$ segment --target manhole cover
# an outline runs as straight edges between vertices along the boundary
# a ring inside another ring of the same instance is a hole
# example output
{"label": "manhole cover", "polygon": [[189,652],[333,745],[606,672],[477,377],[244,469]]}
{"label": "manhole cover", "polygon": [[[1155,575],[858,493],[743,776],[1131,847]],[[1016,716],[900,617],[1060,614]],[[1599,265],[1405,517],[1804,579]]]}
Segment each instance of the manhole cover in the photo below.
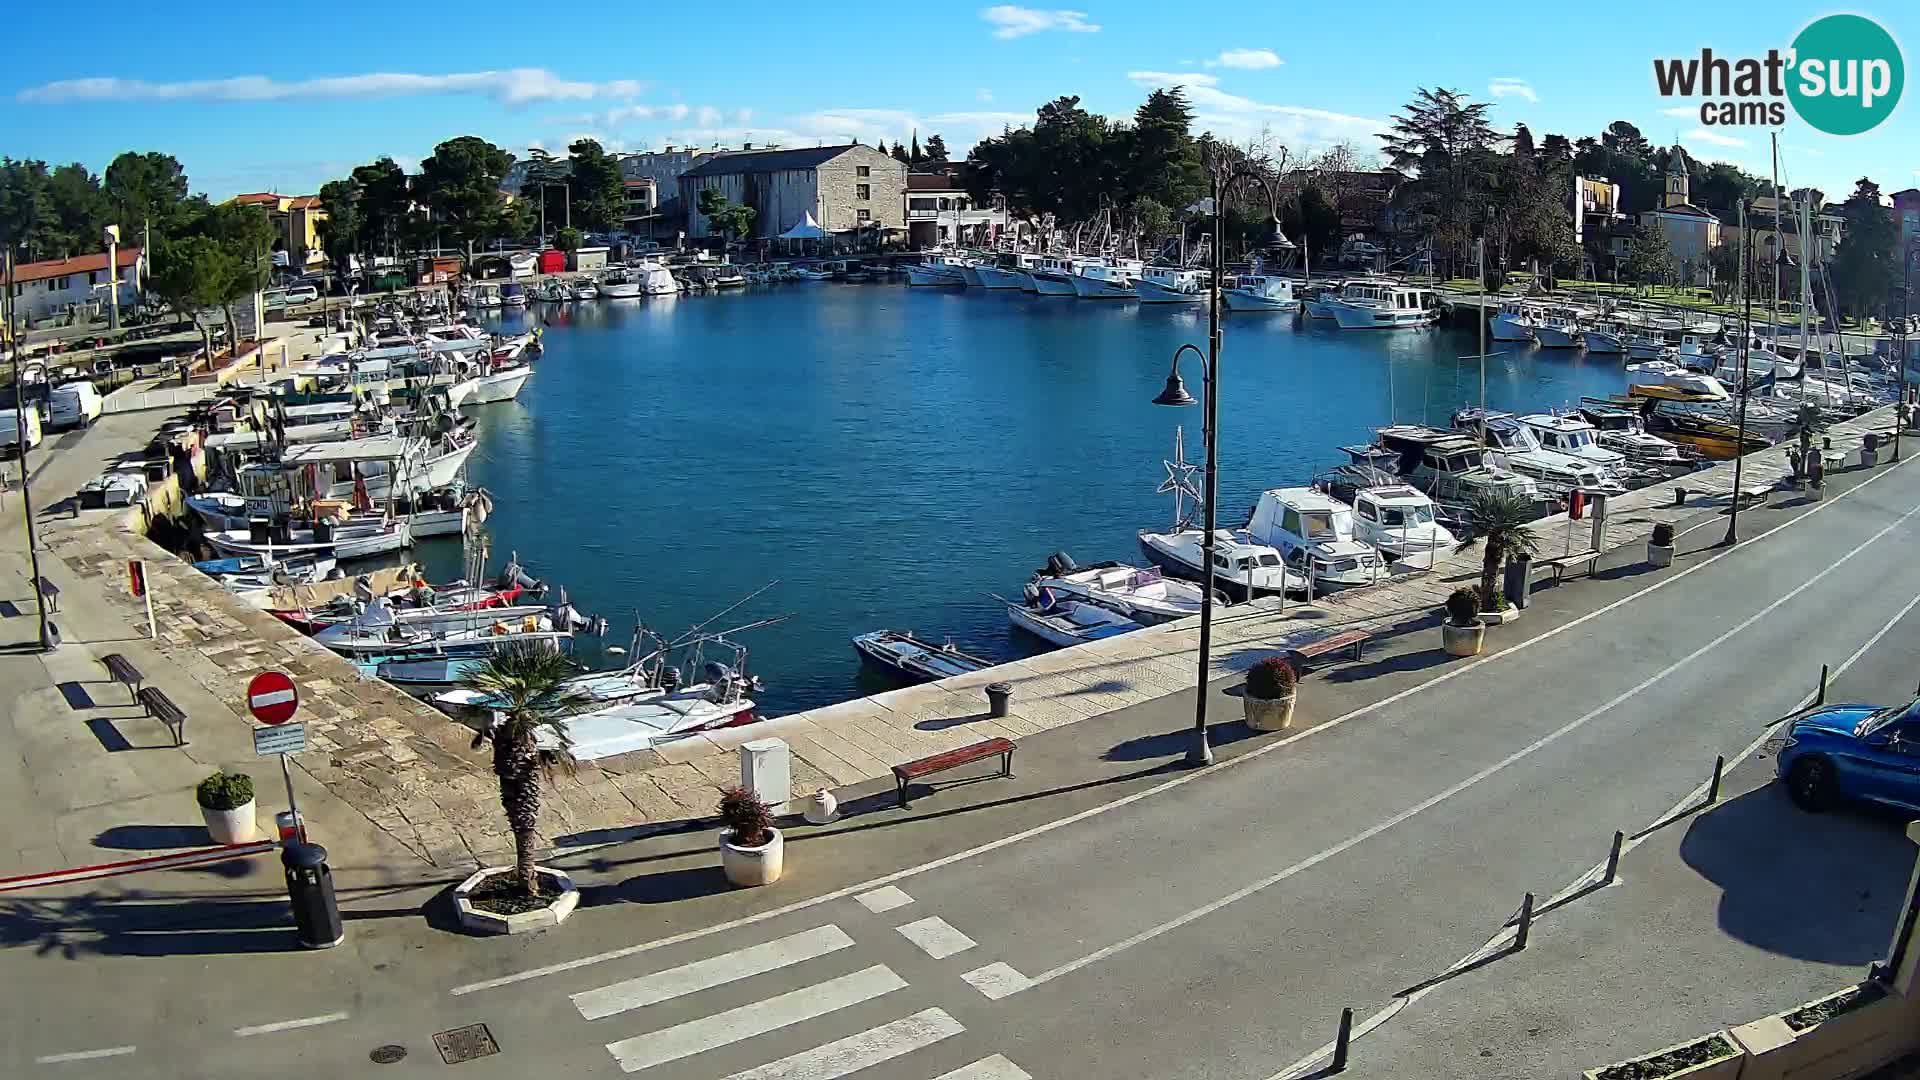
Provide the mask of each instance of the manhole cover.
{"label": "manhole cover", "polygon": [[484,1023],[478,1023],[434,1034],[434,1043],[446,1064],[455,1064],[498,1053],[498,1047]]}
{"label": "manhole cover", "polygon": [[388,1044],[376,1048],[369,1053],[370,1060],[377,1064],[389,1064],[398,1062],[406,1056],[407,1052],[405,1047],[395,1044]]}

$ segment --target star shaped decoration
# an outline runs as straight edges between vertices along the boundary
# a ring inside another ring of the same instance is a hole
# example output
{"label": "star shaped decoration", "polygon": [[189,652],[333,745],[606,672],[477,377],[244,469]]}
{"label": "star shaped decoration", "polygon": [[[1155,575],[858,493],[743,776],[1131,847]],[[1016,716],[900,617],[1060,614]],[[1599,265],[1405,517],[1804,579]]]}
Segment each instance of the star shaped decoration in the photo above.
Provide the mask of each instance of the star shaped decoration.
{"label": "star shaped decoration", "polygon": [[1175,493],[1177,503],[1184,498],[1191,498],[1197,503],[1201,497],[1192,477],[1200,467],[1189,463],[1184,459],[1184,442],[1182,429],[1177,426],[1175,453],[1172,460],[1162,462],[1167,475],[1155,492],[1160,494]]}

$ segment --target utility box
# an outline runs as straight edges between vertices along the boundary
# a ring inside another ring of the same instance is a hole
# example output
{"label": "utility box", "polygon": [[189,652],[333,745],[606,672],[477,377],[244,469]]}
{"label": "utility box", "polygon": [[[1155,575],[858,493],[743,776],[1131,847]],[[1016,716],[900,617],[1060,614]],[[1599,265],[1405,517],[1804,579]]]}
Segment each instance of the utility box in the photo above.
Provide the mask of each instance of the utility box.
{"label": "utility box", "polygon": [[791,798],[791,779],[790,748],[781,738],[765,738],[740,745],[741,786],[753,792],[777,814],[787,812],[786,804]]}

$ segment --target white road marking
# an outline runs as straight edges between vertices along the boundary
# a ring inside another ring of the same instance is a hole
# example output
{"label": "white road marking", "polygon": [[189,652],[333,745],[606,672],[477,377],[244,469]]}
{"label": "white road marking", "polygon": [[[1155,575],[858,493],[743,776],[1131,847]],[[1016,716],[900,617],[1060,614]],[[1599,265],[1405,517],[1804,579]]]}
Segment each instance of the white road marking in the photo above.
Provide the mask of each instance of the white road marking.
{"label": "white road marking", "polygon": [[693,1055],[820,1016],[904,988],[908,984],[888,967],[877,965],[838,978],[644,1035],[605,1044],[624,1072],[634,1072]]}
{"label": "white road marking", "polygon": [[1029,979],[1005,962],[996,962],[963,974],[961,978],[991,1000],[999,1000],[1026,989],[1032,983]]}
{"label": "white road marking", "polygon": [[1032,1080],[1032,1076],[1001,1055],[995,1054],[943,1075],[935,1080]]}
{"label": "white road marking", "polygon": [[962,1025],[943,1009],[930,1008],[899,1020],[732,1075],[726,1080],[833,1080],[933,1044],[966,1031]]}
{"label": "white road marking", "polygon": [[934,959],[942,959],[975,947],[975,941],[936,915],[895,928],[898,932]]}
{"label": "white road marking", "polygon": [[40,1056],[35,1059],[35,1064],[53,1064],[97,1059],[129,1055],[135,1052],[136,1046],[124,1046],[93,1050],[62,1053]]}
{"label": "white road marking", "polygon": [[837,927],[829,925],[656,973],[571,995],[572,1001],[584,1019],[595,1020],[779,969],[853,946],[853,940]]}
{"label": "white road marking", "polygon": [[1046,983],[1189,924],[1311,868],[1385,832],[1467,790],[1603,715],[1710,652],[1812,587],[1873,544],[1920,513],[1920,506],[1916,506],[1774,601],[1696,649],[1591,710],[1459,782],[1331,846],[1215,900],[1113,944],[1076,958],[1032,977],[1031,986]]}
{"label": "white road marking", "polygon": [[288,1030],[320,1026],[349,1019],[349,1014],[344,1012],[334,1013],[259,1025],[236,1028],[233,1033],[236,1037],[246,1037]]}
{"label": "white road marking", "polygon": [[889,885],[873,891],[856,895],[854,899],[869,911],[877,914],[892,910],[913,903],[913,898],[895,886]]}
{"label": "white road marking", "polygon": [[1680,581],[1741,550],[1811,518],[1900,469],[1916,457],[1904,460],[1793,518],[1607,604],[1526,640],[1443,672],[1432,679],[1303,730],[1229,758],[1205,770],[1191,771],[1133,793],[954,853],[861,882],[750,915],[649,941],[455,987],[449,991],[454,997],[494,989],[623,958],[752,925],[886,886],[1008,847],[1117,810],[1258,759],[1367,716],[1454,679],[1471,674],[1483,665],[1506,659]]}

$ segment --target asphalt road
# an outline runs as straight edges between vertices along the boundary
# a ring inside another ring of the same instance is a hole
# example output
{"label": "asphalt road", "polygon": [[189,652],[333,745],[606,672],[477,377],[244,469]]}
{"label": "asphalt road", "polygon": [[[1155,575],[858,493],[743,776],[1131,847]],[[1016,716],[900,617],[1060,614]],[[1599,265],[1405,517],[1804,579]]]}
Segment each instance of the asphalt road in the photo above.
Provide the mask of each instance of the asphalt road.
{"label": "asphalt road", "polygon": [[[1550,896],[1602,858],[1614,829],[1636,830],[1658,819],[1706,778],[1716,754],[1738,755],[1811,690],[1821,664],[1858,660],[1865,670],[1897,672],[1910,652],[1920,569],[1907,555],[1920,528],[1920,469],[1889,469],[1762,539],[1785,515],[1753,514],[1746,545],[1727,555],[1695,554],[1665,574],[1624,572],[1543,598],[1525,642],[1473,663],[1437,664],[1430,643],[1379,659],[1370,697],[1332,674],[1305,682],[1303,711],[1354,699],[1356,706],[1289,737],[1244,740],[1208,772],[1148,771],[1180,750],[1163,739],[1154,754],[1106,756],[1104,779],[963,819],[872,831],[853,828],[790,845],[791,879],[753,894],[718,892],[705,837],[603,856],[637,871],[614,907],[584,910],[560,932],[512,941],[471,942],[370,913],[350,924],[350,946],[324,957],[292,956],[235,932],[209,933],[197,958],[185,933],[152,950],[78,948],[63,965],[58,945],[3,958],[10,986],[38,976],[46,991],[7,1010],[8,1074],[151,1075],[408,1075],[445,1069],[426,1034],[484,1021],[502,1052],[461,1066],[465,1076],[594,1075],[828,1080],[859,1070],[860,1080],[1228,1077],[1267,1080],[1327,1042],[1343,1005],[1367,1016],[1411,983],[1447,968],[1497,934],[1526,891]],[[1057,763],[1038,739],[1039,770],[1068,769],[1066,747],[1178,727],[1184,694],[1127,717],[1099,718],[1066,730]],[[404,1061],[374,1068],[366,1055],[387,1042],[410,1048]],[[929,815],[966,797],[952,792],[915,805]],[[1539,631],[1556,609],[1570,620]]]}

